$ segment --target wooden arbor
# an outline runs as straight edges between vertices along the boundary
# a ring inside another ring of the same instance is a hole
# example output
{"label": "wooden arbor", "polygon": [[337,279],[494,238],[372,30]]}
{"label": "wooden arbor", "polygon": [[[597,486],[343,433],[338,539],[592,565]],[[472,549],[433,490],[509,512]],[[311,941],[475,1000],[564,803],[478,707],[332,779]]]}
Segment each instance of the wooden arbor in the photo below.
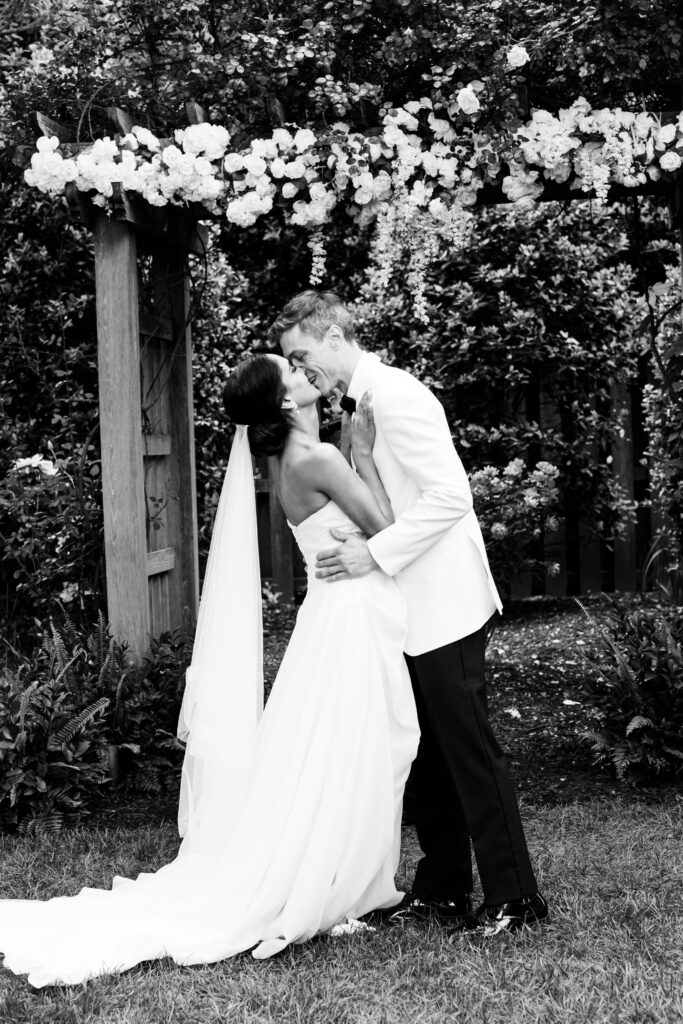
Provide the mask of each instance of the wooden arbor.
{"label": "wooden arbor", "polygon": [[[98,214],[94,226],[101,451],[108,615],[114,635],[127,641],[136,660],[142,657],[151,637],[195,619],[198,607],[198,558],[189,292],[185,265],[190,234],[174,214],[162,224],[146,223],[123,204],[116,218]],[[145,255],[149,270],[147,288],[143,290],[139,262]]]}
{"label": "wooden arbor", "polygon": [[[197,523],[188,256],[205,254],[206,233],[188,213],[169,206],[159,210],[119,193],[112,213],[104,213],[73,187],[66,198],[94,235],[100,428],[107,605],[113,636],[127,643],[134,660],[141,661],[152,636],[194,622],[199,602]],[[37,123],[45,134],[58,135],[66,152],[87,148],[70,141],[63,127],[39,114]],[[122,131],[131,129],[122,111],[110,112]]]}

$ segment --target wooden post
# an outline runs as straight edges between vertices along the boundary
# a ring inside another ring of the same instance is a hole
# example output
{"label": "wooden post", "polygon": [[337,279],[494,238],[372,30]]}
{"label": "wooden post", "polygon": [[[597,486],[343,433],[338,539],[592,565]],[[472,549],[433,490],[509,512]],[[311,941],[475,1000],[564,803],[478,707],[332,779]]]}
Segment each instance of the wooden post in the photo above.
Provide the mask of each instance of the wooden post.
{"label": "wooden post", "polygon": [[196,618],[199,600],[198,543],[191,344],[189,317],[189,292],[183,251],[172,248],[156,251],[152,260],[152,292],[154,311],[151,317],[143,313],[143,333],[147,335],[141,362],[143,407],[145,419],[145,473],[149,552],[167,551],[173,553],[172,565],[167,558],[164,568],[150,573],[151,630],[154,634],[188,624]]}
{"label": "wooden post", "polygon": [[102,477],[108,617],[115,637],[128,643],[133,657],[140,662],[148,645],[150,625],[146,573],[145,509],[139,363],[138,288],[135,232],[131,226],[102,214],[95,223],[94,236]]}

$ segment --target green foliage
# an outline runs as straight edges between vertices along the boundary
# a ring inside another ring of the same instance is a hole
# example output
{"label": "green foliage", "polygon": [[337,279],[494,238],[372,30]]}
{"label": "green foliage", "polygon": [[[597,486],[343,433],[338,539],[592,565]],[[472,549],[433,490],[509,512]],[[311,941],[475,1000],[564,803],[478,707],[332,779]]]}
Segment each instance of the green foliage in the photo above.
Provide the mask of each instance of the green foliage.
{"label": "green foliage", "polygon": [[512,577],[524,571],[537,571],[545,569],[550,575],[556,572],[556,566],[542,562],[533,555],[534,541],[540,538],[544,530],[551,533],[559,527],[556,516],[558,493],[556,486],[557,468],[541,460],[533,469],[527,470],[521,459],[515,459],[502,470],[487,466],[471,475],[470,480],[475,509],[482,529],[492,573],[497,585],[507,592]]}
{"label": "green foliage", "polygon": [[[284,0],[249,2],[242,0],[121,0],[115,4],[96,0],[71,0],[67,3],[34,3],[17,8],[12,23],[22,31],[4,33],[0,80],[7,88],[14,139],[32,134],[32,111],[41,110],[69,122],[83,138],[102,133],[110,104],[129,109],[140,122],[164,131],[178,126],[186,99],[195,99],[235,133],[248,136],[285,122],[325,125],[341,118],[361,128],[376,125],[380,109],[425,95],[451,96],[472,79],[484,83],[485,119],[500,124],[537,106],[562,107],[582,93],[596,106],[632,103],[636,108],[677,109],[681,33],[675,0],[625,0],[596,4],[588,0],[569,5],[553,0],[512,3],[507,0],[401,0],[397,4],[378,0],[309,0],[294,6]],[[521,42],[530,54],[531,64],[515,72],[506,66],[507,49]],[[36,21],[26,18],[26,7],[34,6]]]}
{"label": "green foliage", "polygon": [[59,674],[40,680],[35,680],[22,690],[23,674],[0,677],[0,827],[20,826],[24,830],[33,830],[38,827],[51,831],[75,821],[100,800],[100,787],[108,781],[104,732],[104,715],[108,702],[105,697],[80,710],[73,702]]}
{"label": "green foliage", "polygon": [[[30,645],[37,620],[44,622],[60,601],[69,605],[70,616],[83,622],[91,620],[96,611],[103,570],[96,363],[92,253],[88,235],[73,222],[61,205],[37,197],[21,186],[17,168],[0,173],[0,249],[3,259],[0,281],[0,343],[2,355],[0,410],[0,626],[22,646]],[[57,477],[45,478],[37,469],[9,472],[12,461],[38,452],[55,461],[61,472]]]}
{"label": "green foliage", "polygon": [[[177,784],[183,749],[175,735],[185,671],[191,657],[191,642],[187,636],[166,634],[151,643],[144,665],[138,670],[132,663],[126,649],[112,638],[102,614],[88,632],[67,619],[59,630],[53,623],[34,657],[0,676],[0,827],[27,830],[57,830],[91,813],[116,786],[117,791],[159,793]],[[112,777],[113,756],[120,762],[121,776]]]}
{"label": "green foliage", "polygon": [[[398,282],[377,296],[372,280],[364,287],[360,313],[363,337],[369,345],[385,351],[390,361],[414,372],[436,390],[446,409],[457,446],[468,470],[488,464],[501,468],[516,456],[533,463],[542,457],[560,469],[559,484],[565,511],[580,510],[602,537],[610,537],[631,511],[609,463],[612,444],[622,425],[622,412],[612,399],[615,385],[635,382],[639,354],[645,348],[634,327],[644,307],[633,291],[633,274],[628,264],[629,242],[618,212],[593,210],[590,203],[574,203],[569,209],[549,202],[527,211],[497,207],[480,210],[469,245],[427,272],[427,294],[430,322],[426,327],[413,318],[408,292]],[[661,234],[666,230],[659,215],[654,216]]]}
{"label": "green foliage", "polygon": [[680,609],[667,615],[662,610],[643,608],[622,609],[614,604],[604,624],[599,625],[592,621],[596,636],[595,646],[585,654],[594,671],[585,680],[584,689],[594,720],[594,727],[585,734],[592,744],[596,762],[614,767],[619,778],[629,777],[637,781],[649,780],[662,775],[683,776],[683,616]]}
{"label": "green foliage", "polygon": [[648,436],[648,454],[651,466],[650,499],[652,508],[656,512],[654,538],[650,565],[660,586],[670,598],[680,601],[683,597],[683,333],[681,329],[681,296],[679,267],[670,267],[664,281],[656,283],[651,293],[654,304],[652,319],[655,326],[653,343],[658,349],[660,359],[653,361],[652,383],[644,389],[643,405]]}

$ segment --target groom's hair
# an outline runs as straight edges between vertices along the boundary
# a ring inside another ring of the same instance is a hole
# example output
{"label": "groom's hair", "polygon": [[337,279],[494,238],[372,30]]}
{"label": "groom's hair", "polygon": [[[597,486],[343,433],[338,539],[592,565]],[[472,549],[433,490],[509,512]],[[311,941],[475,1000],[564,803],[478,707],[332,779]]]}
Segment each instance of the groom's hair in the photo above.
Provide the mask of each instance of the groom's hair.
{"label": "groom's hair", "polygon": [[337,295],[330,291],[320,291],[309,289],[298,294],[289,301],[272,325],[271,332],[277,342],[282,333],[298,325],[302,331],[311,334],[320,341],[331,326],[336,325],[342,330],[346,339],[350,341],[356,340],[356,330],[352,314]]}

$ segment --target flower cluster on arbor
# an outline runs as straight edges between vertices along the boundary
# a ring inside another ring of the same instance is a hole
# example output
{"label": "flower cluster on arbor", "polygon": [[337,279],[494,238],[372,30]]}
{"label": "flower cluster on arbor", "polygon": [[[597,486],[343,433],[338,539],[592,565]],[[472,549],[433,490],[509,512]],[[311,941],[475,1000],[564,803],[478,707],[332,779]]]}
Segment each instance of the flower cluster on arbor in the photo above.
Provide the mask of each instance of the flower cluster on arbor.
{"label": "flower cluster on arbor", "polygon": [[[683,114],[668,124],[652,113],[592,108],[582,97],[556,115],[537,109],[527,122],[497,132],[476,125],[483,83],[474,80],[443,107],[426,97],[386,111],[381,131],[368,136],[339,121],[323,134],[295,126],[275,128],[269,137],[253,139],[247,148],[231,149],[231,134],[224,126],[206,122],[176,130],[173,139],[160,139],[141,125],[121,137],[99,139],[73,156],[61,153],[58,138],[40,138],[25,177],[29,184],[55,196],[72,183],[104,208],[118,187],[155,206],[199,204],[204,211],[245,229],[276,207],[288,223],[316,232],[329,220],[336,207],[343,207],[361,227],[379,220],[376,252],[388,278],[392,264],[405,249],[413,254],[414,270],[433,258],[441,241],[460,246],[465,236],[468,214],[483,186],[499,184],[508,201],[529,204],[542,196],[546,182],[566,183],[578,193],[594,193],[604,203],[613,184],[633,188],[676,174],[683,161]],[[319,233],[312,244],[318,255],[313,277],[320,279],[321,243]],[[515,46],[508,55],[513,62],[527,59],[524,48]],[[419,279],[414,290],[423,315]]]}

